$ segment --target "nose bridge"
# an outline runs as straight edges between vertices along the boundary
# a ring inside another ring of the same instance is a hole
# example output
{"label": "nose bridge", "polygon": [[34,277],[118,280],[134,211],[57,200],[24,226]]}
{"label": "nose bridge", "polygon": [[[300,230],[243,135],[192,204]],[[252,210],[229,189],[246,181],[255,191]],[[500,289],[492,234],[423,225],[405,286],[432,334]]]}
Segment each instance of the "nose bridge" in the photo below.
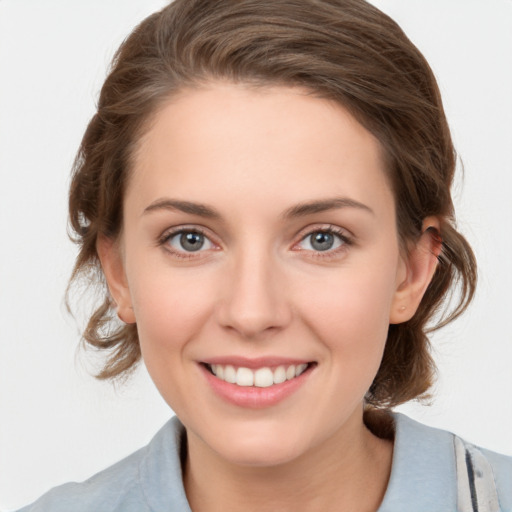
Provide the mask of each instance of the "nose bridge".
{"label": "nose bridge", "polygon": [[246,338],[256,337],[260,334],[275,329],[283,328],[290,320],[291,312],[286,296],[281,267],[275,255],[271,250],[259,244],[252,243],[244,246],[234,253],[231,262],[228,279],[219,313],[219,319],[222,325],[233,329]]}

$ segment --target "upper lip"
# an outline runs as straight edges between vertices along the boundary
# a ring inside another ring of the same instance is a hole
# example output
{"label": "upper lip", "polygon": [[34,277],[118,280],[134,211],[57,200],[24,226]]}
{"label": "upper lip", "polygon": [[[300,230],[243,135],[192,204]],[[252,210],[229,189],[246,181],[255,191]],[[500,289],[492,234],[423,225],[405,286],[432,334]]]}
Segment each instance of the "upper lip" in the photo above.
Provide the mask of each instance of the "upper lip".
{"label": "upper lip", "polygon": [[266,367],[274,368],[272,367],[306,364],[312,363],[313,361],[304,359],[275,356],[271,356],[254,358],[250,358],[238,356],[219,356],[202,360],[201,363],[209,365],[224,365],[222,366],[230,365],[236,367],[243,367],[251,369],[256,369]]}

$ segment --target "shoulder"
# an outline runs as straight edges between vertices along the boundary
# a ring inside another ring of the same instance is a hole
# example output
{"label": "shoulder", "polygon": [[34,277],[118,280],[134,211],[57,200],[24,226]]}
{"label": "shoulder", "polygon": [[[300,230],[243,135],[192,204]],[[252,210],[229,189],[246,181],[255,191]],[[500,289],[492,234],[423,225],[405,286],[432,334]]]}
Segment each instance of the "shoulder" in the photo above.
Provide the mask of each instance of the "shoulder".
{"label": "shoulder", "polygon": [[[416,510],[445,510],[447,505],[454,510],[492,510],[498,512],[512,511],[512,457],[503,455],[472,445],[450,432],[426,426],[400,414],[394,414],[395,428],[395,450],[390,481],[384,504],[388,504],[393,507],[382,507],[381,512],[389,510],[398,511],[403,509],[394,507],[398,503],[422,503]],[[496,505],[490,508],[473,508],[483,502]],[[464,508],[464,503],[468,503],[468,508]]]}
{"label": "shoulder", "polygon": [[34,503],[20,510],[19,512],[95,512],[141,512],[161,509],[176,505],[182,507],[175,509],[186,511],[188,507],[183,488],[181,476],[180,447],[184,434],[184,429],[176,418],[172,418],[155,436],[149,444],[122,460],[81,483],[67,483],[51,490]]}
{"label": "shoulder", "polygon": [[[111,511],[124,510],[128,511],[137,510],[144,511],[149,509],[144,506],[138,483],[138,470],[141,459],[145,456],[146,449],[143,448],[121,461],[81,483],[70,482],[52,489],[31,505],[24,508],[19,512],[62,512],[66,511],[73,512],[81,512],[97,510]],[[136,508],[126,506],[127,501],[136,504]]]}

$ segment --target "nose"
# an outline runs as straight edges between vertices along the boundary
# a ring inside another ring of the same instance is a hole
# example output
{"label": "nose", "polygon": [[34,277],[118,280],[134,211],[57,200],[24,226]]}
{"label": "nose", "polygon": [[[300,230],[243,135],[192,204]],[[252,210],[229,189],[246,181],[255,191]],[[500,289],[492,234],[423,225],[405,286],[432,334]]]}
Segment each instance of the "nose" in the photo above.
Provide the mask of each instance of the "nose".
{"label": "nose", "polygon": [[292,316],[292,311],[286,291],[285,281],[277,263],[270,254],[263,254],[263,251],[245,251],[244,255],[235,258],[229,270],[229,275],[223,287],[222,298],[218,304],[217,315],[218,322],[222,327],[236,332],[245,339],[255,339],[283,329],[290,323]]}

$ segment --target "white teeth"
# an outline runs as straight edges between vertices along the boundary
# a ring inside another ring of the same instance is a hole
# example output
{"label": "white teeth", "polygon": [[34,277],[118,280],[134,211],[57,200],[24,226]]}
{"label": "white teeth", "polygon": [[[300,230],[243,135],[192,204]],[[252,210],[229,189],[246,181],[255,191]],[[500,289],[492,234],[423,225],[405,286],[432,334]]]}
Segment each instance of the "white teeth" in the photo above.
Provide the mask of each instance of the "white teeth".
{"label": "white teeth", "polygon": [[277,384],[281,383],[286,381],[286,371],[284,367],[285,366],[280,366],[274,370],[273,379],[274,383]]}
{"label": "white teeth", "polygon": [[302,374],[305,370],[307,368],[307,364],[300,364],[302,365],[298,365],[295,370],[295,375],[296,377]]}
{"label": "white teeth", "polygon": [[249,368],[239,367],[236,373],[236,384],[239,386],[243,386],[247,387],[249,386],[253,386],[254,382],[254,374]]}
{"label": "white teeth", "polygon": [[[230,365],[227,365],[224,369],[224,375],[223,380],[224,380],[229,383],[236,383],[236,371],[234,367]],[[217,365],[217,367],[219,366],[221,365]]]}
{"label": "white teeth", "polygon": [[287,367],[283,366],[279,366],[273,370],[268,367],[260,368],[254,371],[248,368],[242,367],[236,368],[230,364],[225,366],[218,364],[210,365],[212,373],[221,380],[244,387],[248,387],[252,386],[259,387],[269,387],[275,384],[279,384],[299,376],[308,368],[308,364],[291,365]]}
{"label": "white teeth", "polygon": [[274,385],[273,376],[273,372],[268,368],[262,368],[257,370],[254,374],[254,385],[257,387],[268,387]]}

